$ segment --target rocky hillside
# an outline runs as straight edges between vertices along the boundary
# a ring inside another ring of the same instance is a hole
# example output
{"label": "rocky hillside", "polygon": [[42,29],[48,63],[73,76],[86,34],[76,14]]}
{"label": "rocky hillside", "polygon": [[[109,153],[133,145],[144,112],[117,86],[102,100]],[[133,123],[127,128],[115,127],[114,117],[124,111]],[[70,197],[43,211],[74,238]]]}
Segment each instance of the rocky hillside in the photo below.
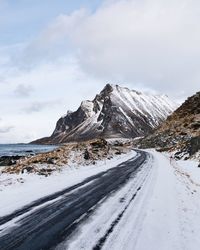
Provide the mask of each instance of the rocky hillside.
{"label": "rocky hillside", "polygon": [[129,90],[128,88],[123,88],[117,85],[113,85],[107,84],[100,94],[96,95],[93,101],[83,101],[77,111],[73,112],[69,112],[57,121],[56,127],[53,133],[50,137],[41,139],[34,142],[35,143],[50,143],[55,144],[74,141],[82,141],[95,138],[117,138],[121,137],[126,138],[133,138],[143,136],[148,134],[165,120],[168,115],[175,109],[175,104],[165,95],[152,95]]}
{"label": "rocky hillside", "polygon": [[200,91],[191,97],[190,97],[171,115],[167,119],[152,135],[147,137],[140,142],[140,146],[144,148],[155,147],[160,148],[160,150],[176,150],[176,158],[183,158],[187,159],[189,157],[193,156],[199,152],[200,152]]}

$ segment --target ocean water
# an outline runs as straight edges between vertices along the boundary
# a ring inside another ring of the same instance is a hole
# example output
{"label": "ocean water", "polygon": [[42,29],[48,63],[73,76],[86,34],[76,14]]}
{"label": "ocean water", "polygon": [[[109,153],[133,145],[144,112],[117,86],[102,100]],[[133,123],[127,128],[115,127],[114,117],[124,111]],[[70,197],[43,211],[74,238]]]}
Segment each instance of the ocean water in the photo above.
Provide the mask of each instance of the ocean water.
{"label": "ocean water", "polygon": [[3,156],[17,156],[15,155],[23,156],[45,152],[49,152],[52,151],[57,148],[57,146],[49,145],[41,145],[23,144],[0,144],[0,157]]}

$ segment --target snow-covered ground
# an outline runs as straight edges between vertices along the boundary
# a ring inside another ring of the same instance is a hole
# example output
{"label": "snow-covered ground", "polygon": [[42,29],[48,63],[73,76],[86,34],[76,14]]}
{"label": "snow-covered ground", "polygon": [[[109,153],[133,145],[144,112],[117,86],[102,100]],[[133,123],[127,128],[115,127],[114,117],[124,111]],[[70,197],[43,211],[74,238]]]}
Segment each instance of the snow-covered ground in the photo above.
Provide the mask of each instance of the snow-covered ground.
{"label": "snow-covered ground", "polygon": [[[150,154],[148,161],[134,177],[126,185],[99,204],[88,220],[78,228],[71,239],[65,241],[56,248],[59,249],[91,249],[95,246],[101,245],[102,249],[127,250],[144,250],[148,249],[157,250],[199,250],[200,246],[200,168],[197,167],[198,163],[193,161],[180,161],[170,160],[169,155],[162,154],[152,150],[147,150]],[[4,174],[0,178],[0,216],[7,214],[20,207],[32,201],[77,183],[88,177],[112,167],[135,156],[135,152],[131,152],[109,161],[101,162],[96,166],[91,166],[75,168],[67,168],[60,173],[54,174],[49,177],[43,177],[31,175],[26,175],[16,176],[11,180],[16,183],[6,186],[9,176]]]}
{"label": "snow-covered ground", "polygon": [[[142,250],[145,249],[153,249],[166,250],[171,249],[176,250],[180,249],[189,250],[197,250],[200,246],[200,172],[197,167],[198,163],[189,160],[184,162],[183,161],[177,162],[164,155],[163,155],[154,151],[152,153],[155,160],[154,168],[155,173],[153,179],[153,185],[148,189],[149,194],[139,212],[140,216],[143,214],[143,218],[139,226],[140,228],[134,249]],[[194,175],[198,176],[199,181],[194,183]],[[123,249],[130,249],[128,247]]]}
{"label": "snow-covered ground", "polygon": [[56,172],[48,177],[40,176],[36,174],[0,174],[0,217],[10,213],[19,208],[28,204],[33,201],[45,196],[61,190],[67,187],[71,186],[80,182],[87,178],[100,172],[105,171],[110,168],[114,167],[119,164],[135,156],[137,152],[132,151],[127,154],[117,156],[110,160],[106,160],[100,161],[95,165],[74,167],[73,166],[67,166],[60,172]]}
{"label": "snow-covered ground", "polygon": [[[129,250],[144,250],[148,249],[159,250],[199,250],[200,244],[200,171],[197,167],[197,163],[191,161],[181,162],[170,161],[169,157],[154,151],[150,150],[152,158],[137,175],[137,178],[129,182],[129,184],[114,194],[101,205],[87,223],[86,223],[74,234],[74,238],[61,244],[57,249],[93,249],[94,246],[104,242],[102,249]],[[198,176],[199,181],[193,179],[193,175]],[[137,194],[133,200],[131,196]],[[139,191],[137,187],[142,187]],[[116,223],[115,227],[111,226]],[[105,241],[105,235],[107,236]]]}

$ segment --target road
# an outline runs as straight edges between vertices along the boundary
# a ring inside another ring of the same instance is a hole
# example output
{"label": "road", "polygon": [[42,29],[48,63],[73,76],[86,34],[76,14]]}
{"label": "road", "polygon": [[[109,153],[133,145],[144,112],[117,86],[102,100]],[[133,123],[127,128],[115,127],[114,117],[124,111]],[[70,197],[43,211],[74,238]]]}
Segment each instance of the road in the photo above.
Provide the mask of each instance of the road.
{"label": "road", "polygon": [[[144,164],[144,162],[148,160],[148,153],[137,151],[137,156],[111,169],[88,178],[82,182],[76,185],[39,200],[11,214],[4,217],[0,217],[0,250],[7,250],[16,249],[25,250],[54,249],[58,244],[70,237],[79,225],[86,221],[95,210],[97,207],[114,193],[124,186],[140,171]],[[101,249],[108,235],[121,218],[128,205],[119,214],[116,219],[112,224],[110,228],[103,237],[101,237],[93,249]],[[141,187],[139,186],[136,191],[132,196],[131,202],[134,198]]]}

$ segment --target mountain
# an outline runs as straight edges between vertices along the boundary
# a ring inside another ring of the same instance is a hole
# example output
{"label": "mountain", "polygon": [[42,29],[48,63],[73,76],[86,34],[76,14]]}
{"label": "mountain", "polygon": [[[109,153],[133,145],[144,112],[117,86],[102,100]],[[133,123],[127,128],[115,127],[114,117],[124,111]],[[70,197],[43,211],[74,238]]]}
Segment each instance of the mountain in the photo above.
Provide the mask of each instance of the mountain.
{"label": "mountain", "polygon": [[155,147],[159,148],[163,151],[176,151],[175,158],[182,158],[186,159],[193,156],[199,152],[200,154],[200,92],[197,92],[196,94],[190,97],[175,111],[168,117],[164,123],[149,136],[143,139],[140,143],[140,147],[144,148]]}
{"label": "mountain", "polygon": [[147,94],[121,87],[117,85],[113,85],[107,84],[101,92],[95,97],[93,101],[83,101],[77,111],[73,112],[69,112],[58,120],[56,127],[52,135],[49,137],[38,140],[32,143],[50,143],[54,144],[75,141],[87,140],[89,139],[102,137],[103,138],[116,138],[120,137],[129,138],[133,138],[143,136],[148,134],[165,120],[168,115],[175,109],[175,103],[170,100],[166,95],[155,95]]}

